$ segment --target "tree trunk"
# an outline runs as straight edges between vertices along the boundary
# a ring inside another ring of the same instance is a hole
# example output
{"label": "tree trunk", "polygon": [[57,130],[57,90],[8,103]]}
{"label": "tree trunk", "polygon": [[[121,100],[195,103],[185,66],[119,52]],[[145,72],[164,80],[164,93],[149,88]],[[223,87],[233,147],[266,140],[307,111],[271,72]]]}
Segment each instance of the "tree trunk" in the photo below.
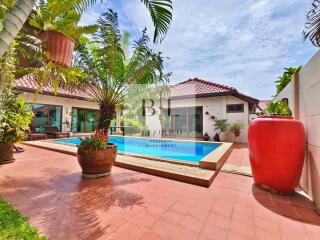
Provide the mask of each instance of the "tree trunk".
{"label": "tree trunk", "polygon": [[0,32],[0,57],[7,51],[11,43],[18,34],[29,16],[35,3],[35,0],[17,0],[17,1],[14,7],[11,11],[7,13],[4,23],[4,27],[3,31]]}
{"label": "tree trunk", "polygon": [[109,129],[111,122],[115,117],[116,115],[116,107],[113,105],[105,104],[101,104],[100,107],[100,115],[98,125],[98,129],[103,129],[106,131]]}

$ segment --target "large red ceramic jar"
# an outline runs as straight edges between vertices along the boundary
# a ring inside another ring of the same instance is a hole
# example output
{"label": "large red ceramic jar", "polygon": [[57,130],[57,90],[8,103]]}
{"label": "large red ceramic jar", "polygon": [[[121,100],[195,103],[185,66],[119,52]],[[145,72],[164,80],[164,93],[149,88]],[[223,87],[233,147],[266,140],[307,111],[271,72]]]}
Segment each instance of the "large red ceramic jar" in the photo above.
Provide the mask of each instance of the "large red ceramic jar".
{"label": "large red ceramic jar", "polygon": [[282,193],[287,193],[291,192],[296,188],[301,175],[303,165],[304,157],[305,133],[303,123],[290,117],[278,116],[259,116],[250,123],[249,132],[249,153],[254,182],[259,185],[276,191]]}

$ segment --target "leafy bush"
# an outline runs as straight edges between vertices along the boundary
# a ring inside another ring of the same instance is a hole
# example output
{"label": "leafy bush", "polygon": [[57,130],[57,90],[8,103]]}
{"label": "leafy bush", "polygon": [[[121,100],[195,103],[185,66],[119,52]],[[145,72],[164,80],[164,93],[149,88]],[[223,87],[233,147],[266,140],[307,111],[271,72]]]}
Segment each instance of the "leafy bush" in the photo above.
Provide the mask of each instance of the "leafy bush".
{"label": "leafy bush", "polygon": [[81,140],[80,146],[84,149],[93,150],[97,151],[97,150],[106,148],[108,144],[108,133],[103,129],[99,129],[97,130],[96,130],[92,137],[86,137],[86,138]]}
{"label": "leafy bush", "polygon": [[45,240],[45,238],[38,235],[37,230],[29,225],[27,218],[20,215],[18,211],[14,210],[10,205],[1,199],[0,200],[0,240],[6,240],[10,239],[15,240],[21,239],[26,240]]}
{"label": "leafy bush", "polygon": [[280,79],[276,81],[276,95],[280,93],[288,84],[291,80],[293,74],[298,73],[302,68],[302,66],[300,66],[296,68],[285,68],[286,71],[283,73],[284,74],[277,79]]}
{"label": "leafy bush", "polygon": [[229,127],[229,132],[233,133],[240,132],[244,127],[244,126],[243,122],[239,121],[238,121],[234,123]]}
{"label": "leafy bush", "polygon": [[29,131],[29,125],[33,118],[33,113],[28,107],[25,103],[24,99],[14,94],[6,94],[1,101],[3,115],[0,121],[0,142],[5,144],[12,143],[25,140]]}
{"label": "leafy bush", "polygon": [[282,100],[275,102],[271,102],[267,105],[267,109],[266,110],[268,114],[276,115],[291,116],[292,116],[292,112],[289,107],[287,101]]}
{"label": "leafy bush", "polygon": [[214,130],[222,132],[227,132],[230,125],[227,121],[229,120],[225,119],[219,119],[221,120],[216,120],[214,126],[215,127]]}

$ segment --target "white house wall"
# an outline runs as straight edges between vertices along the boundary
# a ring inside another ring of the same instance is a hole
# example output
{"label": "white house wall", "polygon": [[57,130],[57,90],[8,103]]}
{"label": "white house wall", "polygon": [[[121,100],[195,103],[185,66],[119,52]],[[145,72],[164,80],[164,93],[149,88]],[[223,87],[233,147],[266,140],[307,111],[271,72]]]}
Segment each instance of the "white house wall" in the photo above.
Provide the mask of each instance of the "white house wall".
{"label": "white house wall", "polygon": [[[207,132],[211,140],[216,133],[213,126],[214,122],[211,118],[211,116],[215,116],[216,119],[228,119],[228,123],[233,123],[237,121],[242,121],[246,127],[241,132],[241,136],[235,140],[238,142],[247,142],[248,130],[249,115],[248,108],[248,103],[236,97],[230,96],[221,96],[219,97],[196,98],[186,99],[177,99],[171,100],[171,108],[188,107],[203,106],[203,133]],[[155,103],[154,108],[156,111],[155,115],[149,117],[150,111],[147,110],[146,124],[152,136],[160,137],[161,133],[161,126],[159,118],[159,103]],[[244,112],[240,113],[226,113],[226,104],[240,104],[242,103],[244,104]],[[229,141],[234,141],[234,137],[233,134],[229,134]],[[166,108],[166,101],[163,101],[163,107]],[[209,111],[209,114],[204,114]]]}
{"label": "white house wall", "polygon": [[[26,102],[33,103],[45,104],[50,105],[55,105],[62,106],[62,122],[63,122],[67,121],[71,123],[71,117],[72,109],[73,107],[77,108],[81,108],[98,110],[99,108],[98,104],[93,102],[88,101],[69,98],[40,94],[34,95],[36,94],[30,93],[25,92],[21,95],[25,98]],[[66,126],[62,124],[62,131],[67,131]]]}

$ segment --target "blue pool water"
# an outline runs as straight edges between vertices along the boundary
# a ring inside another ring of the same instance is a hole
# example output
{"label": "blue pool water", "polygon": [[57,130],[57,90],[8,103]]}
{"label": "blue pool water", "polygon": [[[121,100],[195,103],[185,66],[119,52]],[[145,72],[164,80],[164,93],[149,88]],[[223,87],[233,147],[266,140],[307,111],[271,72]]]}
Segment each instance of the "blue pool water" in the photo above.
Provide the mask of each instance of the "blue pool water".
{"label": "blue pool water", "polygon": [[[110,136],[108,142],[113,143],[118,145],[118,151],[121,152],[143,155],[155,157],[166,158],[177,160],[181,160],[191,162],[199,162],[201,159],[214,150],[220,145],[218,144],[197,142],[187,141],[180,141],[159,139],[137,138]],[[54,140],[55,142],[76,145],[80,144],[80,138],[70,138],[68,139],[58,139]]]}

